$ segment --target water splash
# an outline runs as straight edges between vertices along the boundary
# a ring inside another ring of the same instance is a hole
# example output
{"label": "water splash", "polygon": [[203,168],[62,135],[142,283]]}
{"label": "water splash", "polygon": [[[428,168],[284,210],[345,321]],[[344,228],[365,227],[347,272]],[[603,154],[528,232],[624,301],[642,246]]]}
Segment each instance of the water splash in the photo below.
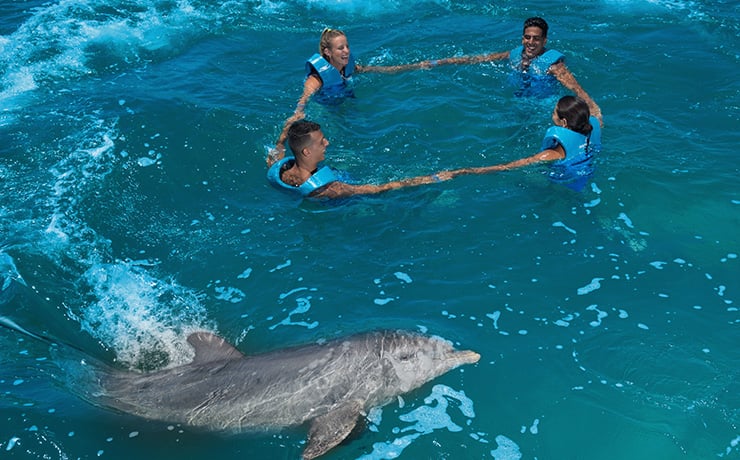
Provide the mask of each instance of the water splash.
{"label": "water splash", "polygon": [[153,277],[141,266],[134,262],[120,262],[111,264],[98,264],[91,267],[84,276],[92,291],[93,302],[83,309],[80,320],[82,328],[114,350],[118,361],[125,366],[143,369],[154,369],[167,365],[184,364],[192,359],[193,351],[186,341],[187,336],[195,330],[212,328],[207,325],[205,310],[198,296],[172,281],[164,281]]}

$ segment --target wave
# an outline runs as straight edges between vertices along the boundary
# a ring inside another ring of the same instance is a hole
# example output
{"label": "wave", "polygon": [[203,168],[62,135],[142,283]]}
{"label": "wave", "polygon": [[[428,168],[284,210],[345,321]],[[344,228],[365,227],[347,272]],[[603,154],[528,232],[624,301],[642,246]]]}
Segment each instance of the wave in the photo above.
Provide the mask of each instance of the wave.
{"label": "wave", "polygon": [[[0,36],[0,103],[7,104],[9,99],[40,88],[53,88],[54,84],[85,77],[91,77],[143,67],[179,54],[198,39],[235,30],[273,28],[291,30],[294,26],[287,20],[302,9],[319,18],[326,16],[324,22],[336,19],[331,14],[339,12],[351,15],[372,16],[381,12],[389,12],[411,7],[410,3],[397,0],[341,0],[329,3],[310,0],[287,2],[265,0],[246,2],[238,1],[158,0],[63,0],[55,3],[33,8],[30,16],[9,36]],[[320,30],[323,21],[319,20],[315,29]]]}
{"label": "wave", "polygon": [[[59,330],[61,335],[74,335],[67,325],[70,320],[104,348],[113,352],[120,366],[147,369],[185,362],[191,356],[185,339],[192,329],[209,329],[204,307],[198,293],[179,284],[168,276],[158,274],[156,261],[119,260],[113,254],[110,240],[97,232],[88,221],[85,209],[109,185],[108,176],[123,167],[122,156],[116,146],[118,140],[117,119],[91,114],[67,120],[69,133],[23,158],[29,164],[25,168],[17,161],[14,175],[3,182],[0,203],[0,288],[0,314],[13,311],[17,323],[23,326],[43,318],[44,330]],[[54,119],[59,126],[68,114]],[[23,200],[12,198],[19,195],[28,197]]]}

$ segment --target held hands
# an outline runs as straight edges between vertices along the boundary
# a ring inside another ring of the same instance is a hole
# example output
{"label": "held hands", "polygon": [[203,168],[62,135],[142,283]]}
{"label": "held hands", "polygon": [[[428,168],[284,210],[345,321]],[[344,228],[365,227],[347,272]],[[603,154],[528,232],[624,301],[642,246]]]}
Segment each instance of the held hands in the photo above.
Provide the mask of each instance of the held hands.
{"label": "held hands", "polygon": [[602,129],[604,124],[603,121],[601,110],[601,109],[597,106],[591,110],[591,115],[592,115],[598,119],[599,123]]}
{"label": "held hands", "polygon": [[427,184],[435,183],[452,179],[456,175],[451,171],[442,171],[431,175],[422,176],[406,179],[400,182],[405,186],[411,186]]}
{"label": "held hands", "polygon": [[304,110],[305,106],[304,104],[298,104],[294,113],[286,122],[286,125],[289,125],[296,121],[301,120],[305,118],[305,114]]}
{"label": "held hands", "polygon": [[305,103],[298,103],[295,112],[285,122],[283,130],[280,135],[275,147],[269,151],[266,161],[268,167],[283,158],[285,154],[285,148],[284,144],[287,137],[288,130],[293,123],[305,118]]}
{"label": "held hands", "polygon": [[379,186],[373,186],[373,193],[406,187],[411,187],[420,185],[431,184],[452,178],[445,172],[423,176],[419,176],[386,183]]}
{"label": "held hands", "polygon": [[435,182],[446,181],[451,179],[455,177],[456,175],[454,171],[441,171],[431,176],[432,178]]}
{"label": "held hands", "polygon": [[284,144],[278,143],[275,147],[269,150],[266,160],[267,168],[271,167],[274,163],[280,160],[284,157],[285,153],[285,149]]}

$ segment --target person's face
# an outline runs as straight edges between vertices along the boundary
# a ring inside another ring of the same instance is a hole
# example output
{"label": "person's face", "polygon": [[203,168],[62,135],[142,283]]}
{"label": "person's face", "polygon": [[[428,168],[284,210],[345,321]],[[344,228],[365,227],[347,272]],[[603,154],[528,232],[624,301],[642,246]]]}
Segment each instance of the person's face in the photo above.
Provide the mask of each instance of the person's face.
{"label": "person's face", "polygon": [[333,38],[329,41],[330,46],[325,49],[326,58],[333,66],[339,70],[342,70],[349,62],[350,49],[347,38],[343,35],[340,35]]}
{"label": "person's face", "polygon": [[310,133],[310,143],[304,148],[309,151],[309,153],[313,159],[315,159],[317,163],[323,161],[325,158],[325,152],[329,142],[325,137],[321,130],[317,130]]}
{"label": "person's face", "polygon": [[524,55],[528,58],[534,58],[542,54],[544,51],[545,46],[547,42],[547,38],[543,36],[543,31],[538,27],[532,26],[525,29],[522,38],[522,44],[524,48]]}

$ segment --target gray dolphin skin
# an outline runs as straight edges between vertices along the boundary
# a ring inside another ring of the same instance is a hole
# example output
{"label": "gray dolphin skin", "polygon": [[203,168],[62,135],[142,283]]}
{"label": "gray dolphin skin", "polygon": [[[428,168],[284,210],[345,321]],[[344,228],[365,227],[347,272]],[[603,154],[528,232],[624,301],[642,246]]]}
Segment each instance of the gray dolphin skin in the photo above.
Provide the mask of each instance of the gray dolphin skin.
{"label": "gray dolphin skin", "polygon": [[97,403],[137,416],[210,430],[233,432],[256,430],[278,430],[282,428],[307,424],[309,429],[307,445],[302,455],[303,459],[313,459],[326,453],[349,435],[360,417],[373,407],[381,406],[458,366],[478,362],[480,355],[471,351],[456,351],[449,342],[439,338],[401,331],[378,331],[330,341],[323,344],[314,344],[249,356],[243,354],[223,339],[209,332],[195,332],[187,339],[195,351],[194,360],[189,364],[148,373],[125,372],[109,370],[98,376],[101,393],[96,396]]}

